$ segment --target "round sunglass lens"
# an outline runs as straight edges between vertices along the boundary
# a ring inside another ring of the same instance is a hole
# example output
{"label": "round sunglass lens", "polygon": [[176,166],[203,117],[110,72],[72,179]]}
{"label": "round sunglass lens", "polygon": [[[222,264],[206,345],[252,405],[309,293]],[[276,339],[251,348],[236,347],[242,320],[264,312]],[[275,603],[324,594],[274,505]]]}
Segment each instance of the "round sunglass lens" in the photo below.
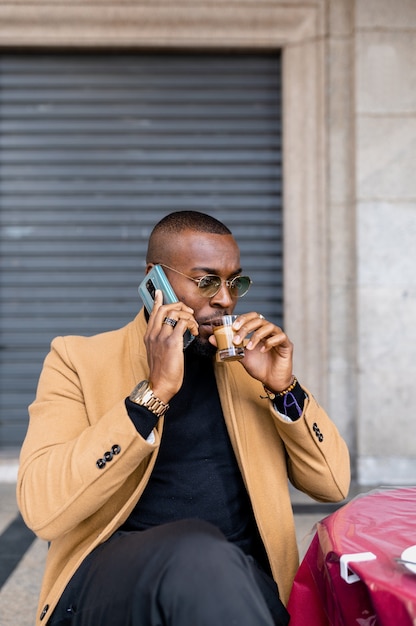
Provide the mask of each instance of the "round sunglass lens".
{"label": "round sunglass lens", "polygon": [[231,286],[233,290],[235,290],[240,297],[246,294],[251,284],[251,281],[249,277],[245,276],[238,276],[232,281]]}
{"label": "round sunglass lens", "polygon": [[204,295],[211,297],[217,293],[221,286],[221,281],[220,277],[212,275],[207,275],[200,280],[199,284],[199,288],[203,291]]}

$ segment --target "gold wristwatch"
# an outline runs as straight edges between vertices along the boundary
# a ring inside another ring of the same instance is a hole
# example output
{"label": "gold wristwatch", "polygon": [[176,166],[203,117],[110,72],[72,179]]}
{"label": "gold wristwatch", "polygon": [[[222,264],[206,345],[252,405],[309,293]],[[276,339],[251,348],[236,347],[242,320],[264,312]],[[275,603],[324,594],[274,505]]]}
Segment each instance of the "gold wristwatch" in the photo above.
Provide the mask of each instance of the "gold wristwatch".
{"label": "gold wristwatch", "polygon": [[129,397],[130,400],[141,406],[145,407],[153,413],[159,418],[163,416],[169,408],[169,404],[163,402],[153,394],[149,381],[143,380],[135,387]]}

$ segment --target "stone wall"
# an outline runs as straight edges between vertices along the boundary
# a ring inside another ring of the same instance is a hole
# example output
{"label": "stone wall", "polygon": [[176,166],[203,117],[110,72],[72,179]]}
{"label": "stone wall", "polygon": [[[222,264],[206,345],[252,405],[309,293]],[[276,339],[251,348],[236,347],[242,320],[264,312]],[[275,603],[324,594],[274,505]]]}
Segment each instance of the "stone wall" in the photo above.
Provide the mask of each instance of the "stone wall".
{"label": "stone wall", "polygon": [[384,482],[416,483],[416,425],[413,414],[413,391],[416,379],[416,106],[416,3],[412,0],[367,0],[356,3],[355,28],[355,60],[356,176],[357,269],[357,353],[358,385],[357,420],[358,444],[358,477],[363,484]]}

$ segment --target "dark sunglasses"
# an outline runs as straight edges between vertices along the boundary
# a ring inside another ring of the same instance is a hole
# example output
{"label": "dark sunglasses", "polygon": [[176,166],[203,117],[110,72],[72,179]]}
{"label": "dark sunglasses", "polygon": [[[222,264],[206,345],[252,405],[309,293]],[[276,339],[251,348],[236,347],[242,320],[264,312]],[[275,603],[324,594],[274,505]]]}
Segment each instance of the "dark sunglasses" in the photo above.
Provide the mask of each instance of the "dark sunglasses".
{"label": "dark sunglasses", "polygon": [[160,263],[161,266],[177,273],[196,283],[202,296],[211,298],[217,294],[221,288],[223,281],[233,297],[242,297],[247,293],[252,283],[252,281],[249,276],[237,276],[229,280],[222,280],[220,276],[212,274],[208,274],[198,279],[189,276],[167,265]]}

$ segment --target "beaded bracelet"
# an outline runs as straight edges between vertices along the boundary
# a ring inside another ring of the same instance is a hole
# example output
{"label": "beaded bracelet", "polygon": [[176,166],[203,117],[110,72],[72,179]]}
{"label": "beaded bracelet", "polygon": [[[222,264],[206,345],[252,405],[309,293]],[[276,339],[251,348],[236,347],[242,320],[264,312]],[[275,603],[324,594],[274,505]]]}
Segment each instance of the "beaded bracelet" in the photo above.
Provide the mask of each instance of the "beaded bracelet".
{"label": "beaded bracelet", "polygon": [[276,397],[282,397],[286,395],[292,391],[294,389],[298,382],[295,376],[293,376],[293,378],[292,382],[289,387],[284,390],[280,392],[273,392],[268,389],[263,385],[263,387],[267,395],[268,396],[259,396],[263,399],[268,398],[273,401]]}

